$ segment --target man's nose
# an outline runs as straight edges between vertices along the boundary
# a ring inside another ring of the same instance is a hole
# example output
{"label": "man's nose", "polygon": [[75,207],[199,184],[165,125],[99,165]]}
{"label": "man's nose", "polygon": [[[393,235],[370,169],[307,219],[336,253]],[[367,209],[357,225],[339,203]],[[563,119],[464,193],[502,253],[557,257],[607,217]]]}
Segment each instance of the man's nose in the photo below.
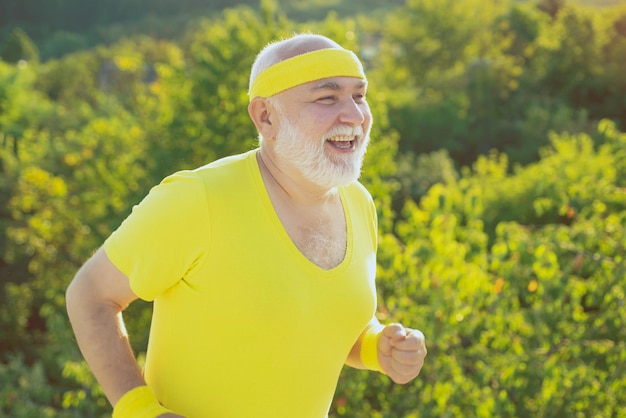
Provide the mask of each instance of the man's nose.
{"label": "man's nose", "polygon": [[340,121],[343,123],[347,123],[353,126],[361,125],[365,121],[366,115],[365,110],[361,104],[357,103],[354,99],[351,98],[343,102],[340,115]]}

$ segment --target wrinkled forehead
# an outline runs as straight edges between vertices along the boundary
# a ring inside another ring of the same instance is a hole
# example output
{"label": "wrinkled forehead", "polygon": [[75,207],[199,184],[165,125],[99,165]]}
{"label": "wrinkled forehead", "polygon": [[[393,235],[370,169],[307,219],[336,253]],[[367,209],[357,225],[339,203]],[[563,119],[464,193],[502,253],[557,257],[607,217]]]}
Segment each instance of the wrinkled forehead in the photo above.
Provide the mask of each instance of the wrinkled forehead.
{"label": "wrinkled forehead", "polygon": [[249,95],[250,100],[259,97],[267,98],[293,87],[314,81],[334,77],[354,77],[366,80],[362,64],[353,52],[343,49],[329,48],[309,52],[289,58],[271,66],[260,73],[250,86]]}

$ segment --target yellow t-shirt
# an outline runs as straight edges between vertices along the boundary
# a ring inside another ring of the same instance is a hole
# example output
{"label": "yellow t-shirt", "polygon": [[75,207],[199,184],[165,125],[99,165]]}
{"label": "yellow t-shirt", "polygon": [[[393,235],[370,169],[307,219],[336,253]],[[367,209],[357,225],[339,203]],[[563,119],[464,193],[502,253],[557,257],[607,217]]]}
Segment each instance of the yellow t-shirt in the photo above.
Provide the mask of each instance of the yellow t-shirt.
{"label": "yellow t-shirt", "polygon": [[223,159],[195,170],[176,173],[155,187],[105,243],[105,251],[114,264],[129,277],[132,289],[142,299],[155,301],[145,368],[146,380],[164,406],[190,418],[323,418],[328,412],[341,369],[354,342],[374,314],[376,302],[375,288],[376,214],[371,195],[357,182],[339,190],[346,218],[348,242],[345,259],[336,268],[325,270],[310,262],[293,244],[275,212],[263,183],[254,151]]}

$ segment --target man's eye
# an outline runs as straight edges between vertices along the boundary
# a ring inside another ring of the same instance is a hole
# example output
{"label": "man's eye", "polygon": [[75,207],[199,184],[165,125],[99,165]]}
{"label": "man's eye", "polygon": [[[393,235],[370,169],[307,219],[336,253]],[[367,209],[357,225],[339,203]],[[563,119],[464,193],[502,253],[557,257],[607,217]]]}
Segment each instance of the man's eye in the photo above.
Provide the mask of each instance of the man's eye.
{"label": "man's eye", "polygon": [[363,103],[366,101],[364,93],[360,93],[358,94],[354,94],[356,95],[352,96],[352,101],[353,99],[355,103]]}
{"label": "man's eye", "polygon": [[317,99],[318,103],[319,101],[324,102],[334,102],[336,100],[334,96],[327,96]]}

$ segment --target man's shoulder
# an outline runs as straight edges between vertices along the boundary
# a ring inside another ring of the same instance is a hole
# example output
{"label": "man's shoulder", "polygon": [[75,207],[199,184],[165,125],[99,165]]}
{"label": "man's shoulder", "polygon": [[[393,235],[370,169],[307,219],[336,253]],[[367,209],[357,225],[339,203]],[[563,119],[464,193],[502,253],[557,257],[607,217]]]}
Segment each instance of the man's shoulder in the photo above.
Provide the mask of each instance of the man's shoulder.
{"label": "man's shoulder", "polygon": [[218,159],[207,164],[199,167],[192,171],[200,174],[204,174],[213,170],[220,169],[230,169],[228,168],[236,169],[240,166],[245,166],[250,160],[254,158],[257,150],[255,149],[239,154],[226,156]]}
{"label": "man's shoulder", "polygon": [[368,190],[363,184],[358,181],[355,181],[344,187],[345,192],[350,196],[358,196],[364,198],[368,200],[372,200],[372,196]]}
{"label": "man's shoulder", "polygon": [[221,158],[198,168],[184,172],[187,176],[191,176],[203,185],[207,193],[212,194],[217,192],[224,193],[231,189],[242,191],[254,186],[257,182],[255,169],[256,161],[256,150],[252,150],[246,152]]}

